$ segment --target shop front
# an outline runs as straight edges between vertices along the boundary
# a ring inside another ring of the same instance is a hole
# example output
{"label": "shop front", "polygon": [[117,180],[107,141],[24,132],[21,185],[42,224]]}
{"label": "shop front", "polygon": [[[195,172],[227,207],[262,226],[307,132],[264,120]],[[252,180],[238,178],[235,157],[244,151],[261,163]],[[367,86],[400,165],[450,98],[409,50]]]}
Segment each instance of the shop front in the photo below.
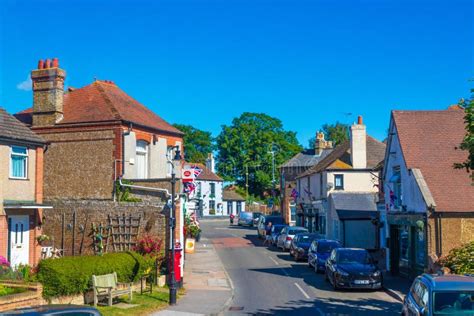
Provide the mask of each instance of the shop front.
{"label": "shop front", "polygon": [[389,243],[388,241],[390,256],[390,271],[392,275],[399,275],[408,278],[413,278],[423,273],[427,266],[427,235],[426,214],[388,213],[387,218],[389,229]]}

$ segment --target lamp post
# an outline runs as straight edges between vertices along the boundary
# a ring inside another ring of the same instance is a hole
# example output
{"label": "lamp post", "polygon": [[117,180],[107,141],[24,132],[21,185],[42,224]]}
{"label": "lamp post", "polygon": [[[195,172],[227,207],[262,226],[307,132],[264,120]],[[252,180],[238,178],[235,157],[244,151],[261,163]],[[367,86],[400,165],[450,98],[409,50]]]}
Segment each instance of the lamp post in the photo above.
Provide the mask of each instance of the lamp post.
{"label": "lamp post", "polygon": [[[169,222],[170,230],[171,255],[170,274],[169,297],[169,305],[176,305],[177,295],[177,288],[175,276],[175,236],[176,220],[175,197],[175,190],[176,178],[175,167],[174,163],[181,160],[180,151],[179,146],[168,147],[168,153],[167,157],[168,161],[171,165],[171,203],[170,218]],[[173,155],[173,151],[175,151],[174,158]]]}

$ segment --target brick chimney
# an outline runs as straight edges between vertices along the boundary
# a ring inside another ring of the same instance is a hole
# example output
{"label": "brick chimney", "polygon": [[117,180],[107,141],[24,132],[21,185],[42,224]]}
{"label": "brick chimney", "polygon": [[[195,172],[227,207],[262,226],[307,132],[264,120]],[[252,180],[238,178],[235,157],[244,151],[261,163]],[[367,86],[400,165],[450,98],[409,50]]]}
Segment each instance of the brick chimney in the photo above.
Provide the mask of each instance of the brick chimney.
{"label": "brick chimney", "polygon": [[332,141],[327,141],[325,140],[325,136],[323,132],[317,132],[316,135],[315,143],[314,144],[315,154],[316,156],[320,156],[325,149],[332,149],[333,147],[333,145]]}
{"label": "brick chimney", "polygon": [[31,72],[31,77],[33,85],[33,126],[50,126],[61,121],[63,117],[63,106],[64,84],[66,73],[64,70],[59,68],[59,60],[55,58],[52,60],[46,59],[45,61],[41,60],[38,63],[38,68]]}
{"label": "brick chimney", "polygon": [[208,153],[208,158],[206,160],[206,166],[211,172],[215,173],[215,161],[213,155],[213,153]]}
{"label": "brick chimney", "polygon": [[362,116],[358,116],[357,124],[352,125],[350,131],[351,159],[352,165],[354,169],[363,169],[367,168],[367,160],[366,137],[366,127],[363,123]]}

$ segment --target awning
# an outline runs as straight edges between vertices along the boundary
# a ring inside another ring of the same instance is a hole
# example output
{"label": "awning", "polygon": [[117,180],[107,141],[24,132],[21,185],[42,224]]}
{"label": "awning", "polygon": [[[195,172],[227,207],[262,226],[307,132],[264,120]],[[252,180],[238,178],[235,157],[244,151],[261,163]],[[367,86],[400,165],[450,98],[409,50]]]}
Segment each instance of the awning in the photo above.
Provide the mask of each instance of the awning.
{"label": "awning", "polygon": [[372,211],[352,210],[336,210],[337,213],[340,220],[356,220],[356,219],[360,220],[364,220],[364,219],[368,220],[376,218],[377,214],[377,211]]}

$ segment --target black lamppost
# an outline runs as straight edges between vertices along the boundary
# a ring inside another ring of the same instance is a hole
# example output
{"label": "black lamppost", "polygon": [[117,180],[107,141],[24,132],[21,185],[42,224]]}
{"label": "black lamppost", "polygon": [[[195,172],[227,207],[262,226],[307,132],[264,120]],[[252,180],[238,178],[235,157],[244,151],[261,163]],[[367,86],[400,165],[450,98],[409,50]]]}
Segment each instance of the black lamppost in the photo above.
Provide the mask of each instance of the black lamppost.
{"label": "black lamppost", "polygon": [[[169,305],[176,305],[177,297],[177,287],[175,277],[175,236],[176,220],[175,197],[175,185],[177,181],[176,179],[175,168],[174,162],[181,160],[180,151],[180,147],[178,146],[168,147],[168,161],[171,165],[171,204],[170,217],[169,224],[171,232],[170,240],[171,244],[171,256],[170,273],[169,296]],[[174,157],[173,155],[173,151],[175,151]]]}

